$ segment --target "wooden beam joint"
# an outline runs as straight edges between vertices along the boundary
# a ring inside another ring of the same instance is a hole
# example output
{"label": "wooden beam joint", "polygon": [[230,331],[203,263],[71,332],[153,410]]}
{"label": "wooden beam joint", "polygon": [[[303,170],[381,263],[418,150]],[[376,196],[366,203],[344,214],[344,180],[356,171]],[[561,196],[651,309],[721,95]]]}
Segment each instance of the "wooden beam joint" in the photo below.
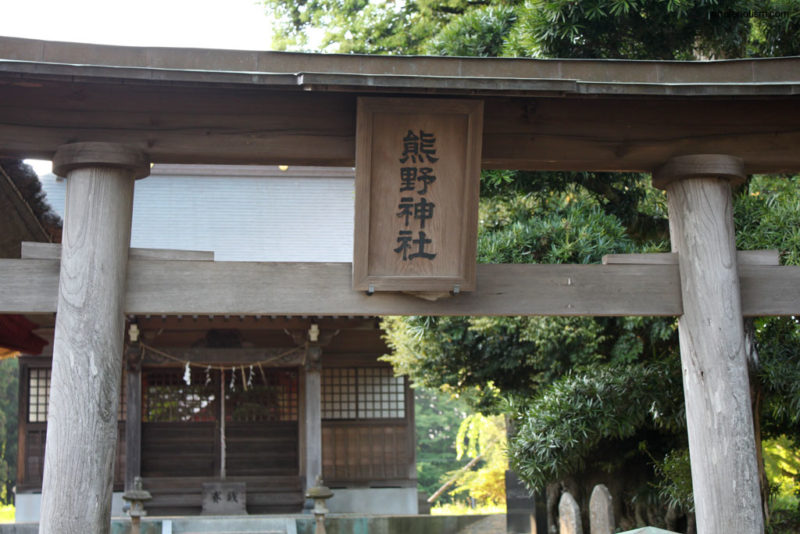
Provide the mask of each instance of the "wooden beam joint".
{"label": "wooden beam joint", "polygon": [[53,158],[53,171],[57,176],[67,177],[72,170],[96,167],[130,170],[134,179],[140,179],[150,175],[150,165],[145,153],[137,149],[117,143],[97,142],[82,142],[62,145],[57,149]]}
{"label": "wooden beam joint", "polygon": [[659,167],[653,172],[652,181],[653,186],[660,189],[666,189],[669,184],[675,181],[690,178],[717,178],[729,181],[732,186],[741,184],[745,181],[744,163],[742,159],[734,156],[719,154],[696,154],[692,155],[675,156]]}

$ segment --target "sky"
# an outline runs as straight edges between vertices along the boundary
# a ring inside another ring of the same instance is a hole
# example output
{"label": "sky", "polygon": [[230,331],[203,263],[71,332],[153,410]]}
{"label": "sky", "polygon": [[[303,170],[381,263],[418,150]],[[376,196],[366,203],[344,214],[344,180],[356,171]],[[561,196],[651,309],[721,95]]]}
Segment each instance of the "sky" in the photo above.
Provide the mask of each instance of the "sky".
{"label": "sky", "polygon": [[137,46],[195,47],[252,50],[269,50],[271,43],[271,22],[264,7],[254,0],[0,0],[0,35],[50,40]]}
{"label": "sky", "polygon": [[[263,5],[254,0],[0,0],[0,36],[130,46],[190,47],[250,50],[269,50],[271,46],[271,22]],[[49,163],[30,160],[38,174],[49,172]]]}

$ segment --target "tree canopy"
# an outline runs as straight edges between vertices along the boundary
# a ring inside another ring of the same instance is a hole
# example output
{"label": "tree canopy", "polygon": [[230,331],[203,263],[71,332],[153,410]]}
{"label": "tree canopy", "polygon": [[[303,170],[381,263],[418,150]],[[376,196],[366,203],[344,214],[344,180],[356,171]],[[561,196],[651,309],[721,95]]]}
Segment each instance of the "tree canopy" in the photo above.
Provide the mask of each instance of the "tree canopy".
{"label": "tree canopy", "polygon": [[701,57],[726,58],[752,56],[796,55],[800,49],[800,8],[795,0],[412,0],[405,1],[384,0],[263,0],[277,21],[273,45],[279,49],[304,50],[316,49],[328,52],[383,54],[431,54],[436,55],[651,59],[691,59]]}

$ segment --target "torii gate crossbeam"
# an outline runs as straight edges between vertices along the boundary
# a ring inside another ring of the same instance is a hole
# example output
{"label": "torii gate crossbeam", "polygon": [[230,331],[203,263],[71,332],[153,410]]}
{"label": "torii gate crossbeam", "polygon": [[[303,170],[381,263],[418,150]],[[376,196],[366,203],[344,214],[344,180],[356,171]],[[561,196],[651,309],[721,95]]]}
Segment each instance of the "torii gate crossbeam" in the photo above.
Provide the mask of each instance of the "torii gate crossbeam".
{"label": "torii gate crossbeam", "polygon": [[[87,413],[86,421],[103,427],[101,443],[91,447],[69,427],[81,418],[53,417],[47,436],[59,449],[59,462],[47,461],[40,532],[106,532],[108,527],[109,434],[101,422],[115,412],[105,401],[114,396],[122,339],[119,323],[100,316],[147,308],[137,300],[148,283],[168,295],[167,285],[180,282],[154,271],[181,266],[157,260],[125,260],[128,250],[123,213],[130,213],[122,185],[141,175],[141,162],[261,164],[353,165],[355,149],[355,104],[360,96],[376,95],[476,98],[484,101],[482,168],[603,171],[658,171],[670,199],[670,221],[679,265],[545,266],[485,266],[480,293],[451,300],[461,304],[409,304],[412,297],[368,297],[340,288],[328,297],[342,297],[340,309],[409,313],[511,313],[548,312],[536,297],[550,294],[550,313],[616,315],[633,309],[613,302],[643,300],[641,311],[681,314],[681,341],[694,478],[699,530],[705,534],[763,533],[756,479],[752,476],[755,450],[742,352],[742,314],[774,311],[755,295],[768,287],[772,295],[797,288],[797,270],[766,266],[739,266],[733,246],[730,183],[747,173],[800,171],[799,58],[688,63],[440,58],[404,58],[125,48],[0,38],[0,156],[57,158],[74,197],[66,214],[65,235],[81,238],[64,248],[65,260],[17,260],[0,264],[10,297],[0,298],[0,310],[24,309],[19,290],[42,282],[47,289],[33,290],[39,311],[52,310],[56,270],[61,278],[54,353],[53,402],[69,403],[68,413]],[[171,303],[160,299],[162,314],[221,306],[247,314],[281,305],[276,301],[263,307],[221,279],[237,275],[234,265],[188,263],[197,287],[215,287],[216,304],[189,296]],[[280,298],[293,289],[307,296],[343,279],[346,266],[327,266],[328,278],[304,287],[291,266],[272,267],[250,264],[245,291],[292,279],[301,286],[274,290]],[[76,476],[74,468],[95,452],[102,457],[85,481]],[[702,465],[705,445],[713,451],[713,468]],[[39,270],[27,282],[19,276],[19,268]],[[81,371],[100,387],[81,387]],[[669,308],[657,308],[658,296],[671,299]],[[66,360],[82,366],[70,376]],[[90,497],[82,503],[70,498],[70,492]],[[791,302],[776,312],[796,313]],[[526,304],[514,309],[513,299],[525,300]],[[126,284],[116,281],[129,268]],[[513,281],[523,267],[526,277]]]}

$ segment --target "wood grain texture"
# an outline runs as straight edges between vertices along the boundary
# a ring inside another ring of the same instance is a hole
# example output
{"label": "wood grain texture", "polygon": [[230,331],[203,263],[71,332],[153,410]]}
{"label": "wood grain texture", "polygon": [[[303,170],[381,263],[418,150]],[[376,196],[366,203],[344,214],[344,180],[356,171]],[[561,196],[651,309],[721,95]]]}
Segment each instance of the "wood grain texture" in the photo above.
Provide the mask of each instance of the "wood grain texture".
{"label": "wood grain texture", "polygon": [[302,264],[208,263],[206,269],[191,262],[174,263],[140,262],[132,260],[127,309],[131,313],[143,313],[159,301],[173,301],[175,310],[162,306],[160,313],[206,313],[210,307],[237,309],[233,313],[270,314],[264,310],[273,309],[275,314],[298,315],[381,315],[401,314],[464,315],[515,315],[538,314],[560,315],[615,314],[675,315],[680,313],[677,270],[668,266],[630,266],[486,265],[478,267],[478,291],[430,303],[412,296],[397,294],[377,294],[370,296],[350,289],[350,264]]}
{"label": "wood grain texture", "polygon": [[[255,88],[178,85],[113,84],[100,82],[43,80],[23,87],[0,79],[0,155],[50,159],[58,146],[68,142],[106,140],[126,144],[146,152],[151,162],[164,163],[268,164],[354,166],[355,159],[356,98],[369,93],[298,92]],[[544,170],[652,171],[673,156],[697,153],[730,154],[744,159],[746,173],[800,171],[800,114],[796,114],[797,97],[638,97],[573,95],[565,98],[485,96],[481,168]]]}
{"label": "wood grain texture", "polygon": [[726,180],[715,178],[688,178],[667,185],[671,241],[679,256],[683,313],[679,321],[679,331],[694,499],[698,531],[707,534],[761,534],[764,530],[751,403],[734,236],[733,205],[730,185]]}
{"label": "wood grain texture", "polygon": [[483,167],[503,169],[621,171],[652,171],[674,156],[688,154],[730,154],[744,159],[746,173],[763,172],[781,172],[800,169],[800,157],[793,148],[800,144],[800,116],[793,111],[797,104],[794,98],[779,98],[766,100],[726,98],[568,98],[559,99],[535,98],[487,98],[484,117]]}
{"label": "wood grain texture", "polygon": [[[355,224],[353,268],[353,288],[362,291],[372,287],[377,291],[450,291],[456,286],[465,291],[474,290],[477,237],[481,137],[483,117],[482,101],[462,99],[360,98],[358,102]],[[431,136],[432,159],[425,156],[425,142],[421,139],[411,145],[420,149],[419,154],[405,155],[407,131],[422,138],[424,132]],[[408,232],[409,240],[426,238],[428,246],[409,243],[407,250],[398,252],[401,232]],[[422,201],[432,210],[422,218],[417,217]],[[415,173],[410,181],[403,182],[401,168]],[[426,184],[419,180],[426,169],[434,181]],[[413,256],[422,249],[433,256],[429,259]],[[401,216],[405,204],[408,215]]]}
{"label": "wood grain texture", "polygon": [[745,182],[746,176],[744,172],[744,163],[742,159],[723,154],[691,154],[671,158],[653,171],[652,180],[653,186],[664,190],[671,182],[687,178],[722,178],[726,180],[732,185],[739,185]]}
{"label": "wood grain texture", "polygon": [[152,163],[187,163],[254,164],[271,161],[275,164],[300,165],[310,161],[312,165],[354,166],[355,98],[350,95],[325,93],[315,94],[252,89],[104,84],[77,84],[54,82],[26,88],[0,82],[0,155],[35,154],[50,160],[57,148],[65,143],[102,139],[128,145],[146,152]]}
{"label": "wood grain texture", "polygon": [[[678,265],[679,260],[678,253],[670,253],[617,254],[609,254],[602,257],[602,263],[605,265],[618,265],[627,264],[631,265],[662,264]],[[736,255],[737,261],[740,267],[746,265],[765,265],[776,266],[780,264],[780,255],[778,249],[770,249],[768,250],[737,250]]]}
{"label": "wood grain texture", "polygon": [[[214,260],[214,251],[199,251],[141,248],[130,248],[128,257],[136,259],[173,260],[210,261]],[[21,243],[21,254],[23,259],[60,259],[61,255],[61,243],[24,242]]]}
{"label": "wood grain texture", "polygon": [[416,472],[415,468],[412,473],[409,467],[414,467],[414,457],[408,449],[408,436],[413,436],[413,419],[410,423],[383,421],[337,421],[333,420],[322,423],[323,449],[323,471],[326,484],[347,485],[355,486],[375,484],[409,487],[415,484]]}
{"label": "wood grain texture", "polygon": [[123,307],[130,236],[134,179],[126,169],[98,168],[72,170],[67,181],[66,208],[55,333],[50,397],[48,409],[47,453],[45,460],[39,533],[46,534],[73,532],[109,533],[114,461],[117,439],[117,419],[122,371]]}
{"label": "wood grain texture", "polygon": [[312,369],[305,368],[304,388],[303,392],[304,400],[302,404],[304,412],[301,418],[305,427],[304,432],[304,470],[305,486],[306,490],[316,485],[317,480],[322,474],[322,461],[323,447],[322,443],[321,402],[321,372],[320,368]]}
{"label": "wood grain texture", "polygon": [[58,176],[66,177],[72,171],[78,169],[103,167],[104,168],[124,169],[137,180],[150,175],[150,163],[147,159],[145,153],[134,148],[119,144],[106,142],[95,142],[66,143],[59,147],[53,157],[53,172]]}
{"label": "wood grain texture", "polygon": [[[376,294],[371,297],[351,289],[351,267],[349,263],[176,262],[149,260],[130,260],[125,313],[139,315],[189,315],[193,314],[282,316],[303,315],[377,316],[384,315],[517,315],[676,316],[682,313],[679,274],[677,265],[477,265],[478,284],[477,291],[431,302],[403,294]],[[0,313],[55,313],[58,291],[58,262],[53,260],[0,260]],[[800,266],[751,265],[740,269],[743,314],[748,317],[800,315]]]}
{"label": "wood grain texture", "polygon": [[[144,363],[148,365],[162,365],[173,366],[182,362],[190,361],[195,364],[240,365],[248,365],[258,362],[259,366],[268,367],[294,367],[303,364],[305,356],[302,348],[288,346],[283,348],[212,348],[160,347],[156,350],[167,354],[174,359],[162,357],[155,353],[145,352]],[[287,345],[291,344],[287,336]]]}
{"label": "wood grain texture", "polygon": [[125,465],[125,487],[126,491],[134,488],[135,477],[141,476],[141,444],[142,404],[142,392],[141,367],[137,366],[133,368],[128,368],[125,378],[127,382],[126,387],[127,402],[126,406],[125,429],[126,460]]}

